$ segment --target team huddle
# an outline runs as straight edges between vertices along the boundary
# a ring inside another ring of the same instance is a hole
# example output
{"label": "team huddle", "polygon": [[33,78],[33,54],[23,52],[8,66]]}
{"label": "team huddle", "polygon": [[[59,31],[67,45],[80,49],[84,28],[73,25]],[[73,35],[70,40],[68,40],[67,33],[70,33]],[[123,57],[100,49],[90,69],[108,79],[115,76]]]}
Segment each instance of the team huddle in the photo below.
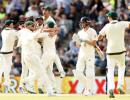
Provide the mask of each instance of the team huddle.
{"label": "team huddle", "polygon": [[[25,87],[27,91],[31,93],[35,93],[34,84],[35,80],[39,81],[38,82],[38,89],[41,93],[42,92],[43,84],[46,88],[47,94],[50,95],[54,95],[52,94],[56,91],[55,78],[53,72],[53,64],[54,62],[57,66],[59,70],[61,77],[65,77],[65,73],[61,64],[60,58],[59,57],[56,52],[55,42],[56,40],[57,35],[56,35],[58,30],[55,22],[51,16],[49,16],[44,22],[44,26],[40,26],[40,24],[29,20],[25,22],[21,21],[19,26],[20,30],[17,31],[13,29],[13,21],[11,20],[6,20],[5,25],[5,27],[1,33],[2,37],[3,44],[1,50],[1,62],[2,66],[0,68],[0,76],[1,78],[3,72],[5,80],[3,84],[2,84],[8,91],[10,84],[10,74],[12,62],[12,54],[14,45],[16,38],[18,41],[17,46],[14,48],[21,47],[21,54],[22,62],[23,68],[22,66],[22,71],[19,89],[20,92],[25,92],[25,88],[24,90]],[[49,12],[49,8],[47,8],[45,12]],[[37,21],[39,19],[38,17]],[[43,66],[44,64],[44,68]]]}
{"label": "team huddle", "polygon": [[[43,87],[45,87],[47,94],[51,96],[56,93],[60,93],[57,88],[56,80],[53,71],[53,64],[55,63],[58,69],[61,78],[65,77],[65,71],[64,71],[59,57],[56,51],[55,43],[59,29],[56,24],[54,20],[50,15],[50,9],[46,8],[44,12],[44,16],[38,18],[34,21],[28,20],[19,22],[19,30],[14,30],[13,21],[11,20],[5,20],[5,26],[1,33],[2,39],[2,47],[0,51],[0,62],[2,66],[0,66],[0,84],[8,90],[10,86],[11,81],[10,80],[10,74],[12,62],[12,57],[13,49],[19,47],[21,48],[22,68],[22,72],[20,80],[19,91],[21,93],[36,93],[34,86],[35,81],[37,80],[38,86],[38,92],[43,94]],[[99,54],[99,56],[104,57],[102,52],[98,46],[97,41],[106,38],[108,42],[107,43],[107,52],[106,50],[107,58],[107,64],[108,72],[107,76],[108,80],[108,92],[110,98],[114,98],[114,68],[117,64],[119,68],[118,75],[118,89],[121,94],[124,94],[123,88],[123,84],[125,68],[125,51],[126,53],[124,41],[125,28],[130,27],[130,23],[125,21],[117,21],[117,14],[114,12],[109,12],[107,16],[110,23],[106,24],[103,28],[97,36],[96,30],[90,27],[90,20],[86,17],[82,17],[80,21],[81,29],[78,33],[73,35],[72,39],[80,49],[78,55],[78,59],[75,70],[73,70],[74,76],[83,84],[84,88],[83,94],[87,96],[90,95],[94,95],[95,71],[95,49]],[[4,74],[4,81],[2,84],[2,74]],[[19,42],[14,46],[16,40]],[[38,21],[39,19],[43,22]]]}

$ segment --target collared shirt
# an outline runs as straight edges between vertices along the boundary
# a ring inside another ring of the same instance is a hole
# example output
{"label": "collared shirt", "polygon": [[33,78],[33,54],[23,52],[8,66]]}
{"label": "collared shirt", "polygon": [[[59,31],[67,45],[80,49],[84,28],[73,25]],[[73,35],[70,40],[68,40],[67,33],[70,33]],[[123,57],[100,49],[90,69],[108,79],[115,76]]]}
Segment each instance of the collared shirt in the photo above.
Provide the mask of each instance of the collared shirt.
{"label": "collared shirt", "polygon": [[36,34],[35,32],[35,38],[43,38],[43,52],[46,53],[44,52],[48,52],[52,53],[50,52],[56,53],[55,40],[56,42],[57,35],[56,35],[52,37],[50,37],[48,32],[43,32],[42,34],[39,30],[39,33],[38,30]]}
{"label": "collared shirt", "polygon": [[2,41],[2,45],[1,52],[8,52],[13,51],[14,44],[16,39],[17,39],[17,31],[13,29],[9,28],[5,28],[1,33]]}
{"label": "collared shirt", "polygon": [[[44,21],[44,25],[45,25],[50,21],[54,23],[56,26],[56,23],[54,19],[50,16],[45,20]],[[44,20],[44,17],[43,18]]]}
{"label": "collared shirt", "polygon": [[32,53],[36,53],[40,50],[38,49],[41,49],[39,43],[38,43],[36,39],[35,41],[35,33],[31,31],[28,29],[25,28],[19,31],[19,44],[21,44],[22,50],[22,52],[27,53],[31,52]]}
{"label": "collared shirt", "polygon": [[107,42],[107,51],[105,52],[109,53],[113,53],[125,51],[125,47],[124,38],[125,34],[124,36],[125,32],[125,30],[128,26],[129,27],[130,22],[124,21],[120,21],[114,20],[104,26],[103,29],[98,33],[104,36],[106,36]]}
{"label": "collared shirt", "polygon": [[[92,40],[96,40],[94,39],[98,36],[97,35],[96,31],[92,28],[89,27],[87,31],[83,31],[85,30],[83,29],[78,32],[78,35],[80,39],[81,40],[85,41],[86,40],[91,41]],[[95,48],[92,46],[84,42],[81,43],[80,51],[79,52],[86,55],[86,54],[89,55],[94,55],[95,53]]]}

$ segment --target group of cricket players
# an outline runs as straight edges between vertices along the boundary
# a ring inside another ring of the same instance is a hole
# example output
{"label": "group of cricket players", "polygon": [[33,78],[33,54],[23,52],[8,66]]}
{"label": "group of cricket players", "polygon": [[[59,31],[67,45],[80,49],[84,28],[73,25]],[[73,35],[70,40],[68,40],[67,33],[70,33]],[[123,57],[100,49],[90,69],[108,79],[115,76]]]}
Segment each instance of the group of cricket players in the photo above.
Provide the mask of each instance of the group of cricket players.
{"label": "group of cricket players", "polygon": [[[55,43],[59,29],[54,20],[50,15],[50,8],[48,7],[44,9],[43,14],[44,16],[36,18],[35,21],[28,20],[19,22],[19,30],[14,30],[13,20],[6,20],[4,28],[1,33],[2,39],[2,47],[0,51],[0,83],[2,87],[9,91],[9,88],[11,84],[10,75],[11,68],[12,62],[12,55],[14,48],[21,48],[22,68],[21,79],[20,77],[19,92],[22,93],[30,93],[35,94],[36,92],[34,83],[37,81],[38,87],[38,93],[44,93],[43,87],[45,87],[46,92],[48,96],[53,96],[57,93],[63,93],[59,90],[58,92],[56,80],[53,71],[53,64],[55,63],[58,69],[61,78],[65,77],[65,73],[61,64],[60,59],[56,51]],[[107,67],[108,71],[107,75],[108,81],[108,93],[110,98],[115,98],[114,91],[114,70],[115,66],[119,66],[118,75],[118,84],[117,88],[120,94],[124,94],[125,93],[123,89],[124,83],[125,61],[125,52],[126,52],[124,40],[125,32],[125,28],[130,27],[130,23],[126,21],[118,21],[117,19],[118,15],[114,12],[110,12],[106,15],[108,16],[109,23],[104,26],[97,36],[96,30],[92,29],[90,23],[92,22],[86,17],[82,17],[79,23],[82,29],[76,34],[78,38],[77,40],[73,40],[80,49],[79,51],[78,60],[76,65],[76,69],[73,70],[74,76],[84,85],[83,95],[88,96],[95,94],[94,88],[95,78],[95,50],[98,45],[97,42],[105,38],[107,39],[107,49],[106,53],[107,57]],[[2,73],[4,76],[4,82],[2,82]],[[16,40],[18,41],[16,46],[14,46]]]}

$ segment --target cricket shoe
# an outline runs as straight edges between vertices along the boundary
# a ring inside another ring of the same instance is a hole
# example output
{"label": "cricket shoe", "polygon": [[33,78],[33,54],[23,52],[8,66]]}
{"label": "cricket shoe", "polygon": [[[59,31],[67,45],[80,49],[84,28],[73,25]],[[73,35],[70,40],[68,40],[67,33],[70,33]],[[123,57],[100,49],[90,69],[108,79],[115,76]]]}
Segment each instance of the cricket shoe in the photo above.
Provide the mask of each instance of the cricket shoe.
{"label": "cricket shoe", "polygon": [[27,92],[31,94],[36,94],[35,90],[33,85],[29,85],[28,83],[24,83],[24,87]]}
{"label": "cricket shoe", "polygon": [[118,88],[119,93],[121,94],[125,94],[124,89],[123,91],[123,86],[122,86]]}
{"label": "cricket shoe", "polygon": [[114,93],[115,92],[111,89],[110,91],[109,89],[109,98],[115,98]]}
{"label": "cricket shoe", "polygon": [[28,93],[25,89],[24,87],[19,87],[18,89],[19,93],[23,94],[27,94]]}
{"label": "cricket shoe", "polygon": [[12,93],[11,88],[10,90],[10,85],[4,82],[2,85],[4,92],[5,93]]}
{"label": "cricket shoe", "polygon": [[38,88],[38,93],[40,94],[44,94],[43,90],[40,88]]}
{"label": "cricket shoe", "polygon": [[5,93],[12,93],[12,92],[9,87],[10,86],[3,85],[4,94]]}
{"label": "cricket shoe", "polygon": [[56,96],[58,95],[52,92],[47,92],[47,96]]}
{"label": "cricket shoe", "polygon": [[48,87],[46,89],[47,91],[47,95],[50,96],[56,96],[56,93],[55,95],[54,91],[52,87]]}
{"label": "cricket shoe", "polygon": [[55,88],[53,88],[53,93],[56,94],[61,94],[60,90],[59,90]]}
{"label": "cricket shoe", "polygon": [[63,70],[61,73],[60,71],[60,78],[64,78],[66,74]]}
{"label": "cricket shoe", "polygon": [[85,88],[82,93],[84,94],[82,95],[88,96],[92,96],[92,94],[89,90]]}

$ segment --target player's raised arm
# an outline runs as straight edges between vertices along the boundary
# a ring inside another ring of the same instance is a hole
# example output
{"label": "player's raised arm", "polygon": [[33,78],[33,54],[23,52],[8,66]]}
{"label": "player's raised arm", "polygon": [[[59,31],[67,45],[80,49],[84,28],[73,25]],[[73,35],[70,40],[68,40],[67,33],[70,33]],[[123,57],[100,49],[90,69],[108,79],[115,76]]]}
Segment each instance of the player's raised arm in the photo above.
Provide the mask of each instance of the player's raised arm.
{"label": "player's raised arm", "polygon": [[53,37],[55,34],[56,36],[59,31],[59,28],[58,27],[54,27],[54,23],[50,21],[51,22],[46,23],[48,24],[46,25],[42,28],[40,32],[43,33],[44,32],[48,32],[49,34],[49,36]]}

